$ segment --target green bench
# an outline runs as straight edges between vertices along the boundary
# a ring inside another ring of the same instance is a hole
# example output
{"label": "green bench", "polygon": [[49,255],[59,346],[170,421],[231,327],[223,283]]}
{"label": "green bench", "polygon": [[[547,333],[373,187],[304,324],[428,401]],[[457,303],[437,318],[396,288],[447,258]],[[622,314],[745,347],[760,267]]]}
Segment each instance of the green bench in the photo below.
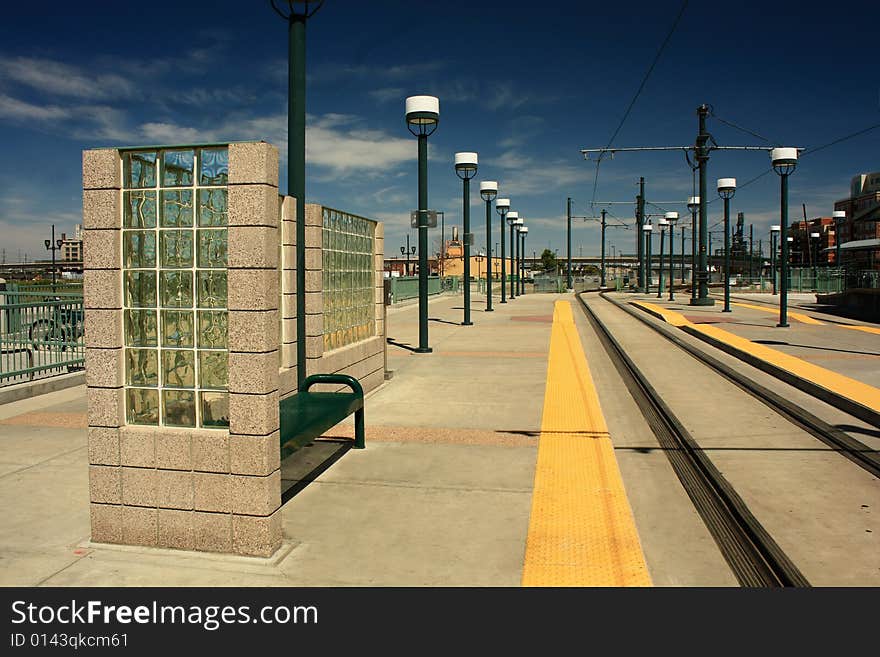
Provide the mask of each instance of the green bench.
{"label": "green bench", "polygon": [[[319,436],[353,413],[355,414],[355,435],[354,448],[361,449],[365,447],[364,408],[364,392],[358,380],[350,376],[341,374],[316,374],[306,378],[301,384],[297,394],[280,401],[280,433],[281,457],[284,458]],[[333,384],[349,386],[353,392],[310,392],[309,389],[316,384]]]}

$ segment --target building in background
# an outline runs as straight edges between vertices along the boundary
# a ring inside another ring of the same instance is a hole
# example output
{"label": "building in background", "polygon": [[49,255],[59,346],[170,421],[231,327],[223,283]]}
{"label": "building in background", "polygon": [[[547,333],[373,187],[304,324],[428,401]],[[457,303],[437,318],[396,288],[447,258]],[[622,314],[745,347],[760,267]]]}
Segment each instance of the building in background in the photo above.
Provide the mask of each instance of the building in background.
{"label": "building in background", "polygon": [[[834,258],[835,234],[834,219],[830,217],[819,217],[808,220],[796,222],[789,227],[788,236],[793,238],[789,248],[789,263],[794,266],[826,266],[834,264]],[[818,233],[819,238],[811,238],[810,235]]]}
{"label": "building in background", "polygon": [[841,256],[842,264],[852,269],[874,269],[880,267],[880,171],[856,175],[851,180],[850,197],[834,202],[834,210],[846,212],[846,219],[841,224],[840,236],[842,249]]}
{"label": "building in background", "polygon": [[75,227],[75,232],[72,238],[68,237],[65,232],[61,234],[61,244],[59,256],[62,262],[82,262],[83,258],[83,246],[82,225],[78,223]]}

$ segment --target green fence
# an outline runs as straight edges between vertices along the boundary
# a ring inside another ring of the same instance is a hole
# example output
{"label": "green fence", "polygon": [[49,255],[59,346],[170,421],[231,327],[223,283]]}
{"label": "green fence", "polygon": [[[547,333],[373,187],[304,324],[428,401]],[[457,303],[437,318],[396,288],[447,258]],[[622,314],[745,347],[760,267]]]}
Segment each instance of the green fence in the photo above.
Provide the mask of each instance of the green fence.
{"label": "green fence", "polygon": [[47,294],[39,290],[12,290],[0,291],[0,385],[7,385],[82,369],[84,365],[84,314],[82,293],[51,291],[51,286]]}
{"label": "green fence", "polygon": [[[391,282],[391,303],[397,303],[409,299],[418,298],[419,294],[419,277],[393,277],[389,279]],[[446,277],[441,284],[441,278],[437,276],[430,276],[428,279],[428,295],[434,295],[447,290],[444,284],[451,285],[453,283],[446,283],[456,277]],[[457,283],[455,283],[455,289],[457,289]]]}

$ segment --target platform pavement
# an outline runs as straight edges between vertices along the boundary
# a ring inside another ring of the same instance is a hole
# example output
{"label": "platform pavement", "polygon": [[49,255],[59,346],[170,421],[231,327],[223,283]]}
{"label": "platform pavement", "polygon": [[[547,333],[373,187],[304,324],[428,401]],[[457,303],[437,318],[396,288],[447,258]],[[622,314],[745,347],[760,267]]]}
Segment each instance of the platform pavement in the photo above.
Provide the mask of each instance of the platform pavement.
{"label": "platform pavement", "polygon": [[[462,296],[442,296],[429,303],[431,354],[415,354],[404,346],[418,344],[418,307],[393,309],[389,316],[388,368],[394,375],[366,399],[367,449],[349,451],[282,507],[284,549],[271,560],[130,547],[89,545],[88,480],[84,387],[80,386],[0,406],[0,494],[5,518],[0,528],[0,585],[175,586],[363,586],[518,586],[521,581],[532,496],[554,303],[561,295],[526,295],[503,305],[496,299],[494,313],[484,313],[485,298],[473,295],[472,327],[462,327]],[[322,461],[337,445],[317,442],[303,454],[314,462]],[[285,476],[294,479],[296,467],[285,463]],[[349,428],[342,425],[330,434],[345,435]]]}

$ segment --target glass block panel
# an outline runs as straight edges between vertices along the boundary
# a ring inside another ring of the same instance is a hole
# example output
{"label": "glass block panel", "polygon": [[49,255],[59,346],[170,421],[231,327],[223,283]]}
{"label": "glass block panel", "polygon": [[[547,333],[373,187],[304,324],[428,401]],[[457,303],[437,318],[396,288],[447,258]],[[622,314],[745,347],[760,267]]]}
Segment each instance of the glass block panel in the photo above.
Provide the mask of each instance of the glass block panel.
{"label": "glass block panel", "polygon": [[132,269],[145,268],[154,268],[156,265],[156,239],[154,231],[124,231],[123,235],[124,267]]}
{"label": "glass block panel", "polygon": [[193,224],[193,192],[190,190],[182,190],[178,191],[161,191],[161,204],[160,208],[161,216],[161,226],[166,227],[191,227]]}
{"label": "glass block panel", "polygon": [[228,148],[208,148],[200,150],[199,185],[226,185],[228,181]]}
{"label": "glass block panel", "polygon": [[195,427],[195,392],[189,391],[163,390],[163,424],[171,426]]}
{"label": "glass block panel", "polygon": [[199,342],[198,346],[201,348],[227,348],[227,328],[228,316],[226,311],[198,311],[199,319]]}
{"label": "glass block panel", "polygon": [[133,307],[156,307],[156,273],[143,271],[127,271],[125,274],[125,285],[126,305]]}
{"label": "glass block panel", "polygon": [[191,186],[193,182],[194,151],[190,149],[184,150],[169,150],[163,151],[162,164],[162,174],[161,181],[163,187],[172,187]]}
{"label": "glass block panel", "polygon": [[135,388],[130,388],[126,390],[126,415],[128,423],[135,424],[158,425],[159,421],[159,395],[158,390],[141,389]]}
{"label": "glass block panel", "polygon": [[227,226],[227,218],[228,202],[226,189],[200,189],[198,192],[198,220],[199,226]]}
{"label": "glass block panel", "polygon": [[153,347],[157,345],[157,335],[156,310],[125,310],[125,343],[127,346],[146,347]]}
{"label": "glass block panel", "polygon": [[193,311],[180,311],[162,310],[162,347],[168,347],[181,348],[194,346]]}
{"label": "glass block panel", "polygon": [[228,369],[227,365],[228,355],[227,351],[199,351],[199,388],[222,389],[228,388]]}
{"label": "glass block panel", "polygon": [[162,386],[167,387],[190,388],[195,387],[195,352],[190,350],[162,350],[163,377]]}
{"label": "glass block panel", "polygon": [[193,232],[188,230],[184,231],[178,230],[163,230],[161,233],[161,266],[164,268],[191,268],[193,265]]}
{"label": "glass block panel", "polygon": [[227,300],[227,276],[226,271],[198,271],[198,307],[203,308],[225,308]]}
{"label": "glass block panel", "polygon": [[201,404],[201,425],[204,427],[229,427],[229,395],[225,392],[200,392]]}
{"label": "glass block panel", "polygon": [[224,228],[215,230],[198,230],[198,267],[203,268],[225,268],[227,265],[227,232]]}
{"label": "glass block panel", "polygon": [[124,187],[130,189],[136,189],[151,188],[156,186],[156,168],[155,166],[157,155],[156,151],[140,151],[138,152],[127,152],[123,154],[124,170]]}
{"label": "glass block panel", "polygon": [[123,200],[124,226],[134,228],[152,228],[156,226],[156,191],[133,191],[131,192],[124,192]]}
{"label": "glass block panel", "polygon": [[161,271],[161,290],[162,306],[167,307],[178,307],[189,308],[193,306],[193,273],[190,271],[171,271]]}
{"label": "glass block panel", "polygon": [[154,387],[158,386],[158,352],[154,349],[126,349],[126,384],[136,386],[147,386]]}

